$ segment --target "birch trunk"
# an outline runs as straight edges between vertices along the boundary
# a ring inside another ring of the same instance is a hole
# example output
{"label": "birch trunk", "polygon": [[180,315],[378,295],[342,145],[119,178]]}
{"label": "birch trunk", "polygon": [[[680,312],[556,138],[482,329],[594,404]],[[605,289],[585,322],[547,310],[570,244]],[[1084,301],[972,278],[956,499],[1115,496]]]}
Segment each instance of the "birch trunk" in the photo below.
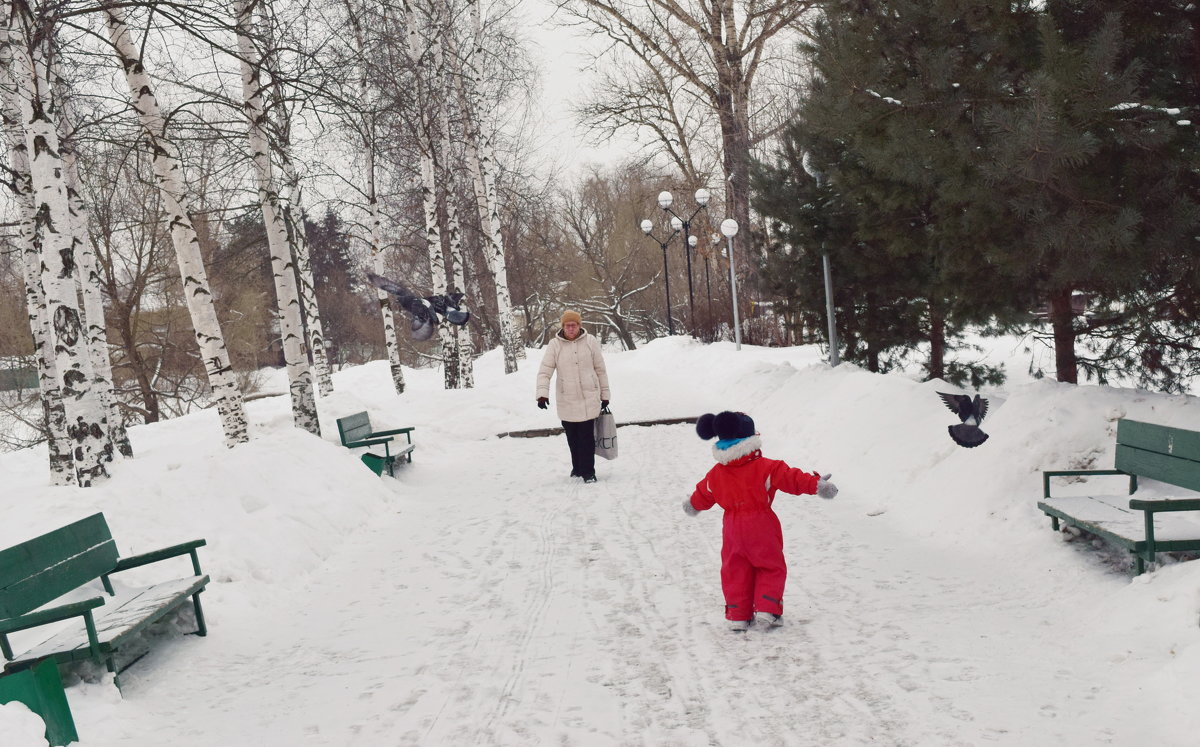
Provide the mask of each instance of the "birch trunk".
{"label": "birch trunk", "polygon": [[242,395],[233,372],[218,320],[200,250],[199,240],[188,209],[188,198],[177,148],[166,135],[166,123],[155,96],[152,81],[145,70],[124,18],[124,9],[108,5],[105,10],[109,34],[131,92],[131,103],[138,115],[148,151],[152,154],[154,175],[168,214],[168,222],[184,287],[184,294],[210,384],[221,418],[227,447],[248,441],[247,428]]}
{"label": "birch trunk", "polygon": [[258,188],[258,197],[265,225],[277,298],[278,320],[288,375],[294,421],[296,425],[320,437],[320,432],[313,379],[305,350],[299,295],[296,287],[294,262],[283,217],[265,127],[266,113],[263,104],[259,53],[252,38],[252,11],[248,0],[235,0],[238,48],[242,75],[243,109],[248,121],[248,140]]}
{"label": "birch trunk", "polygon": [[[375,107],[371,104],[370,84],[364,63],[359,78],[359,105],[362,116],[361,131],[365,153],[365,184],[370,226],[369,242],[373,269],[376,275],[387,276],[383,255],[382,218],[376,183],[376,146]],[[394,388],[397,394],[401,394],[406,390],[390,294],[377,287],[376,296],[380,309],[385,341]],[[355,37],[358,55],[364,59],[368,54],[366,35],[360,21],[364,14],[350,2],[346,0],[347,16]]]}
{"label": "birch trunk", "polygon": [[[431,280],[431,293],[436,296],[447,293],[446,270],[437,206],[436,164],[433,153],[422,153],[421,166],[423,209],[426,232],[426,240]],[[458,349],[452,332],[445,323],[439,323],[437,330],[442,353],[444,381],[444,389],[459,389],[460,366],[458,360]],[[423,128],[426,134],[423,138],[423,147],[433,148],[432,138],[428,134],[428,128]]]}
{"label": "birch trunk", "polygon": [[0,26],[0,78],[5,88],[0,104],[4,133],[10,156],[11,185],[17,207],[18,229],[29,326],[34,340],[38,371],[39,390],[47,439],[51,484],[60,486],[76,484],[71,452],[65,429],[66,417],[58,385],[49,320],[45,312],[47,306],[39,275],[40,259],[37,254],[34,226],[35,210],[27,150],[21,125],[20,115],[13,96],[12,57],[7,26]]}
{"label": "birch trunk", "polygon": [[290,244],[294,250],[301,303],[304,311],[306,340],[312,357],[313,369],[321,397],[329,396],[334,392],[324,333],[315,288],[315,280],[312,272],[311,257],[307,240],[307,227],[303,205],[301,181],[289,154],[281,154],[280,162],[284,185],[283,216]]}
{"label": "birch trunk", "polygon": [[[489,130],[483,126],[478,105],[478,98],[482,85],[483,26],[477,0],[467,0],[474,34],[472,44],[465,59],[461,74],[452,76],[455,82],[464,125],[467,164],[471,172],[475,197],[479,212],[482,232],[487,242],[483,250],[485,261],[494,282],[506,374],[515,372],[518,368],[518,360],[526,356],[515,321],[507,277],[507,271],[495,178],[495,165]],[[458,59],[453,34],[447,34],[448,42],[453,45],[450,51],[451,60]]]}
{"label": "birch trunk", "polygon": [[[416,133],[421,154],[421,170],[422,198],[432,294],[438,295],[447,293],[447,273],[438,218],[435,150],[433,117],[426,108],[419,113],[419,122]],[[433,84],[437,74],[429,71],[429,55],[425,55],[410,4],[405,0],[402,5],[410,59],[415,69],[419,90],[424,83],[425,91],[420,91],[416,101],[439,107],[443,105],[429,90],[438,88]],[[460,365],[458,361],[458,348],[447,325],[443,323],[437,325],[443,360],[444,389],[459,389]]]}
{"label": "birch trunk", "polygon": [[[367,147],[367,193],[371,227],[370,236],[372,261],[375,274],[386,277],[383,257],[382,218],[376,188],[376,178],[374,138],[374,127],[369,125],[369,131]],[[383,290],[377,288],[376,293],[381,313],[385,340],[393,382],[397,394],[402,394],[405,390],[405,382],[400,359],[398,341],[395,326],[395,316],[392,311],[390,294]]]}
{"label": "birch trunk", "polygon": [[60,124],[62,128],[61,153],[65,171],[65,183],[74,218],[72,228],[78,247],[77,279],[83,301],[83,311],[87,334],[87,346],[93,373],[93,385],[101,407],[107,417],[110,440],[119,453],[126,457],[132,457],[133,453],[114,388],[101,281],[94,249],[88,234],[89,209],[80,192],[81,184],[73,141],[74,127],[61,78],[56,86],[62,106]]}
{"label": "birch trunk", "polygon": [[[448,293],[465,293],[466,288],[461,226],[459,222],[457,209],[450,120],[452,101],[449,84],[441,86],[443,95],[439,97],[438,115],[441,145],[441,183],[447,221],[447,236],[449,251],[448,275],[451,283],[447,290]],[[469,327],[443,324],[444,328],[452,333],[457,367],[456,388],[473,388],[473,347]],[[435,68],[440,71],[446,70],[443,64],[443,46],[440,34],[435,44]],[[448,80],[443,72],[443,80]]]}
{"label": "birch trunk", "polygon": [[[291,148],[291,119],[279,86],[274,86],[271,93],[275,130],[277,134],[276,152],[279,162],[282,181],[281,208],[288,241],[295,263],[300,301],[303,312],[304,339],[312,361],[312,371],[322,398],[331,395],[334,391],[312,269],[307,237],[307,227],[303,205],[302,183]],[[277,46],[269,31],[269,3],[265,2],[259,7],[264,19],[263,27],[266,43],[272,47]]]}
{"label": "birch trunk", "polygon": [[[22,27],[27,17],[14,19],[10,40],[15,98],[22,121],[31,180],[34,216],[34,242],[40,261],[40,278],[46,305],[44,312],[49,320],[56,375],[66,420],[65,430],[71,445],[75,480],[80,487],[89,487],[106,479],[112,454],[106,415],[97,400],[74,281],[76,244],[59,146],[57,124],[52,103],[45,47],[49,40]],[[38,40],[37,46],[29,46],[30,39]]]}

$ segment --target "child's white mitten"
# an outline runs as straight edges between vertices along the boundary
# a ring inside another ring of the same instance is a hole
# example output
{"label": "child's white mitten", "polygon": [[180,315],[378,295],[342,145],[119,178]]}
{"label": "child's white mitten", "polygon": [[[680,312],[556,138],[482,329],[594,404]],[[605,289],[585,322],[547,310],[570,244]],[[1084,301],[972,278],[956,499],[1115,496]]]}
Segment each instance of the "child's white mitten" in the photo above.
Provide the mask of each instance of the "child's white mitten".
{"label": "child's white mitten", "polygon": [[831,472],[820,477],[817,486],[817,495],[825,499],[833,499],[839,492],[837,486],[829,481]]}
{"label": "child's white mitten", "polygon": [[699,510],[698,510],[692,505],[690,497],[683,502],[683,509],[687,515],[691,516],[695,516],[699,514]]}

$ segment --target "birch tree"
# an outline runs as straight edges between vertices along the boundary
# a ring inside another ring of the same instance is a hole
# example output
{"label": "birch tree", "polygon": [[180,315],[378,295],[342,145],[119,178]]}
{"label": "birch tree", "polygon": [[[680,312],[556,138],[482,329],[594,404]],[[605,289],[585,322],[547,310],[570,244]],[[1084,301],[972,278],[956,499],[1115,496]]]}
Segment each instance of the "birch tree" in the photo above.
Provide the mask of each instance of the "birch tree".
{"label": "birch tree", "polygon": [[[384,260],[383,218],[378,189],[378,130],[379,106],[371,81],[368,62],[374,52],[372,42],[363,23],[369,17],[366,11],[355,6],[351,0],[345,0],[345,6],[347,24],[353,33],[353,48],[351,54],[356,72],[351,76],[358,88],[346,97],[353,112],[350,118],[351,126],[363,149],[363,188],[369,227],[367,238],[373,273],[386,277],[387,269]],[[375,293],[381,317],[385,342],[393,384],[397,394],[402,394],[406,387],[401,361],[391,297],[386,291],[376,288]]]}
{"label": "birch tree", "polygon": [[[467,0],[472,32],[472,39],[457,75],[452,75],[463,125],[464,144],[483,235],[486,243],[482,252],[489,272],[494,282],[497,304],[497,312],[505,363],[505,373],[514,373],[518,367],[518,360],[525,355],[513,314],[496,186],[496,167],[489,126],[484,125],[478,105],[483,79],[484,31],[478,0]],[[458,59],[456,38],[451,28],[446,35],[451,61]],[[444,7],[448,8],[447,0],[442,0]]]}
{"label": "birch tree", "polygon": [[293,415],[296,426],[320,436],[312,375],[304,348],[304,336],[300,313],[300,301],[295,280],[294,262],[282,213],[265,126],[266,114],[263,103],[259,56],[252,35],[254,6],[247,0],[235,0],[236,29],[242,78],[243,109],[248,122],[248,139],[258,190],[258,195],[270,250],[272,270],[277,298],[278,320],[288,375]]}
{"label": "birch tree", "polygon": [[70,113],[70,103],[60,77],[57,89],[62,111],[60,149],[64,167],[65,184],[71,208],[72,227],[77,247],[77,279],[82,300],[87,340],[87,348],[92,368],[93,384],[100,406],[107,417],[110,437],[113,445],[123,456],[132,457],[133,453],[124,423],[124,419],[114,389],[101,278],[94,247],[89,238],[88,221],[89,209],[82,196],[77,154],[74,146],[75,134],[74,120]]}
{"label": "birch tree", "polygon": [[[418,21],[407,0],[403,0],[403,24],[408,44],[408,54],[414,70],[418,91],[417,101],[423,105],[415,114],[417,137],[419,142],[422,203],[432,294],[441,295],[447,292],[447,272],[438,217],[438,197],[436,151],[434,128],[440,124],[440,112],[429,109],[445,105],[438,95],[437,70],[431,70],[431,62],[436,58],[440,63],[440,35],[435,34],[430,50],[422,42]],[[444,322],[437,326],[443,362],[444,385],[447,390],[460,387],[460,364],[458,358],[459,351],[451,331]]]}
{"label": "birch tree", "polygon": [[266,92],[270,101],[269,112],[275,152],[281,173],[280,207],[288,241],[295,263],[300,301],[304,314],[304,338],[312,360],[312,368],[321,396],[327,396],[334,393],[327,353],[324,328],[318,304],[308,244],[303,195],[303,184],[292,145],[292,122],[281,82],[278,78],[277,63],[268,63],[268,59],[278,57],[279,46],[273,33],[274,19],[270,3],[265,0],[260,4],[262,20],[262,33],[267,48],[275,50],[276,54],[260,60],[260,65],[275,79]]}
{"label": "birch tree", "polygon": [[41,310],[49,320],[56,378],[54,383],[61,398],[66,419],[66,433],[71,445],[75,483],[87,488],[108,478],[107,463],[112,460],[112,444],[109,437],[107,419],[96,396],[74,280],[77,237],[72,229],[72,209],[68,199],[49,73],[49,46],[53,36],[43,21],[8,4],[9,37],[14,103],[24,125],[24,135],[33,199],[33,243],[37,250],[45,307]]}
{"label": "birch tree", "polygon": [[[437,98],[440,102],[437,111],[441,157],[441,184],[447,224],[449,255],[448,278],[450,282],[446,293],[465,293],[466,289],[462,232],[458,217],[455,184],[454,152],[450,121],[453,98],[450,94],[448,68],[445,64],[443,39],[451,38],[452,31],[439,23],[434,29],[434,67],[443,74],[438,77],[448,84],[439,87],[443,95]],[[453,326],[443,323],[442,327],[451,333],[455,347],[454,360],[457,366],[456,382],[457,388],[473,388],[473,347],[469,328],[462,326]]]}
{"label": "birch tree", "polygon": [[66,432],[66,416],[59,387],[49,317],[45,313],[47,305],[39,273],[41,262],[35,241],[35,209],[32,180],[20,114],[16,104],[9,32],[7,22],[0,29],[0,83],[4,88],[0,104],[4,133],[9,155],[9,187],[16,202],[27,313],[38,365],[38,382],[48,449],[51,484],[60,486],[74,484],[73,459]]}
{"label": "birch tree", "polygon": [[216,312],[200,250],[199,239],[189,211],[189,201],[178,150],[166,131],[166,123],[154,92],[153,82],[146,71],[125,19],[124,8],[111,4],[105,6],[105,18],[111,42],[121,65],[131,93],[131,103],[138,116],[145,139],[144,144],[151,155],[155,180],[162,194],[177,260],[184,285],[184,294],[213,395],[221,418],[227,446],[232,447],[249,439],[242,395],[232,369]]}

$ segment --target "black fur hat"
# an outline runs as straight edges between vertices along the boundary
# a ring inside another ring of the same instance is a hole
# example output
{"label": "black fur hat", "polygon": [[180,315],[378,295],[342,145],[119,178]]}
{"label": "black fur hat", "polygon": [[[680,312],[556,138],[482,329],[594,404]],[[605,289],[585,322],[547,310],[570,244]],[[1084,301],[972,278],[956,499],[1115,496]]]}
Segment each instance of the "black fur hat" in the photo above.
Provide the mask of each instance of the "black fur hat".
{"label": "black fur hat", "polygon": [[717,414],[705,414],[699,417],[696,424],[696,430],[699,437],[705,440],[715,437],[721,440],[729,440],[749,437],[755,435],[756,431],[754,421],[747,414],[740,412],[724,411]]}

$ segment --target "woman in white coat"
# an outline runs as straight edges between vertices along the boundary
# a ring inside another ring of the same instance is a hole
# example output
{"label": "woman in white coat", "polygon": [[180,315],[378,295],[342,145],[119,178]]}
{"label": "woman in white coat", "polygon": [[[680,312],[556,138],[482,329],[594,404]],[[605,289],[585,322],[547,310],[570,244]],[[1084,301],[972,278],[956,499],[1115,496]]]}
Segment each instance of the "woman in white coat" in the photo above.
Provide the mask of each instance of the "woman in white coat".
{"label": "woman in white coat", "polygon": [[571,476],[583,478],[586,483],[596,482],[594,463],[594,426],[601,409],[608,406],[610,398],[609,383],[599,341],[582,327],[580,313],[568,309],[561,317],[561,328],[546,346],[537,377],[536,397],[539,408],[548,409],[551,376],[556,373],[556,408],[567,438],[572,460]]}

